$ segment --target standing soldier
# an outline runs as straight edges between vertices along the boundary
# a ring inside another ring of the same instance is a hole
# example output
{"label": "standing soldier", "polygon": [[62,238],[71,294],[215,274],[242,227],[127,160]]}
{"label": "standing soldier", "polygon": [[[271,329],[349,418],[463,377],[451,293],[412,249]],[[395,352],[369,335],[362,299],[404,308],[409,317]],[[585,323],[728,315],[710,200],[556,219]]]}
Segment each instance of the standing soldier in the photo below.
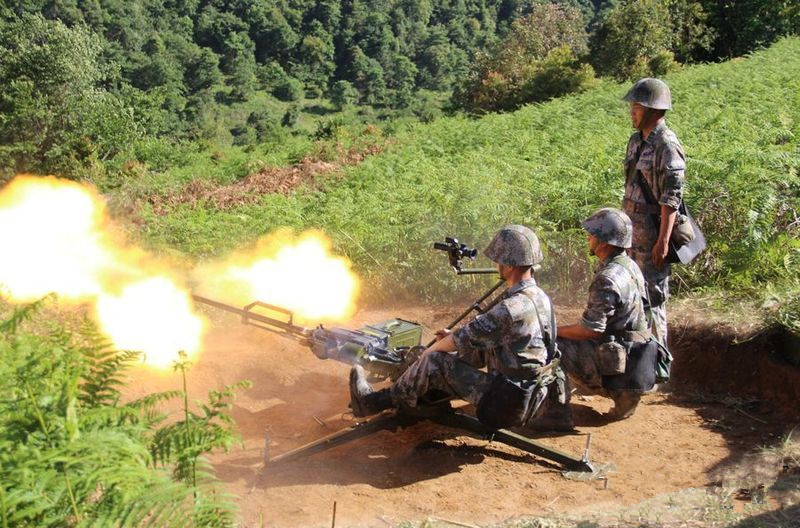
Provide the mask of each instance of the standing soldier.
{"label": "standing soldier", "polygon": [[667,127],[664,117],[666,111],[671,109],[671,97],[669,88],[663,81],[652,78],[645,78],[636,82],[623,99],[630,103],[630,115],[633,127],[638,130],[629,139],[624,165],[625,175],[625,187],[623,208],[633,222],[633,237],[632,256],[640,268],[646,280],[653,320],[652,332],[663,345],[667,347],[667,330],[666,303],[669,296],[669,278],[672,265],[666,260],[669,250],[669,240],[683,196],[685,161],[685,155],[675,133]]}
{"label": "standing soldier", "polygon": [[[551,300],[537,285],[532,274],[533,266],[541,262],[543,256],[535,233],[525,226],[509,225],[500,230],[483,253],[495,263],[508,288],[502,300],[489,310],[455,331],[444,330],[437,333],[439,339],[420,356],[397,380],[391,387],[375,391],[367,383],[364,370],[358,365],[352,369],[350,379],[351,407],[355,416],[366,416],[393,407],[415,407],[424,402],[449,397],[463,398],[475,406],[478,419],[486,425],[497,428],[521,425],[528,422],[535,413],[547,394],[547,387],[559,373],[558,369],[544,368],[556,357],[554,318]],[[562,397],[563,423],[549,423],[553,429],[572,429],[571,417]]]}
{"label": "standing soldier", "polygon": [[[561,353],[561,364],[571,380],[588,392],[611,397],[615,404],[610,414],[615,419],[627,418],[633,414],[643,392],[652,388],[655,378],[655,343],[651,338],[645,302],[646,298],[645,281],[636,263],[627,256],[626,249],[631,247],[633,227],[627,215],[619,209],[603,208],[585,220],[581,225],[589,234],[588,242],[590,253],[600,258],[600,266],[590,286],[587,307],[579,323],[558,327],[558,347]],[[642,353],[649,355],[639,362]],[[644,352],[641,345],[651,347]]]}

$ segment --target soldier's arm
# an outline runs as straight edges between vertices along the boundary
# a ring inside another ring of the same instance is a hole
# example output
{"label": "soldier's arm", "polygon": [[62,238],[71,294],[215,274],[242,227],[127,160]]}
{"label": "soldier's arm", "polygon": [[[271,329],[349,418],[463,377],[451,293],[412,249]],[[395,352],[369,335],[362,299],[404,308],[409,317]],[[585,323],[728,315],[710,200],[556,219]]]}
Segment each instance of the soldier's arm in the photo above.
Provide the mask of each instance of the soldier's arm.
{"label": "soldier's arm", "polygon": [[452,332],[445,336],[437,341],[426,350],[428,351],[451,352],[456,350],[456,346]]}
{"label": "soldier's arm", "polygon": [[557,335],[562,338],[574,340],[585,340],[589,339],[598,340],[602,337],[606,329],[606,321],[615,311],[619,296],[612,282],[606,277],[599,275],[593,280],[589,290],[589,297],[586,308],[578,324],[568,325],[558,327]]}
{"label": "soldier's arm", "polygon": [[661,207],[659,233],[652,250],[651,258],[656,267],[661,267],[669,251],[669,240],[683,196],[683,190],[685,179],[685,157],[681,147],[676,139],[668,139],[662,153],[660,171],[664,178],[663,187],[664,191],[659,199],[659,203]]}
{"label": "soldier's arm", "polygon": [[677,215],[677,210],[667,205],[661,204],[661,209],[659,235],[652,249],[651,257],[654,265],[658,268],[662,267],[665,259],[669,251],[669,240]]}
{"label": "soldier's arm", "polygon": [[511,316],[505,304],[501,302],[486,313],[479,315],[467,324],[451,333],[454,344],[460,358],[474,366],[482,365],[485,361],[484,352],[499,345],[504,331],[508,331],[513,323]]}

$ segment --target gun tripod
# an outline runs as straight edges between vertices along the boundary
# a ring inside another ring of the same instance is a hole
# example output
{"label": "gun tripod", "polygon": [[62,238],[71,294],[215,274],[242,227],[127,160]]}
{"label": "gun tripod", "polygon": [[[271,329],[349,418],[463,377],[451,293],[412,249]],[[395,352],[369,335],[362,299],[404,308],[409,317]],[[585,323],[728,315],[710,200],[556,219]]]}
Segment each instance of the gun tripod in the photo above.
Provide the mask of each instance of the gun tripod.
{"label": "gun tripod", "polygon": [[324,451],[348,442],[382,431],[395,431],[425,421],[429,421],[443,426],[466,431],[480,438],[500,442],[562,465],[567,471],[592,472],[596,469],[589,461],[588,455],[591,436],[589,436],[586,448],[582,456],[578,458],[546,446],[531,438],[505,429],[495,430],[487,427],[471,416],[457,411],[447,401],[439,404],[423,406],[411,409],[399,409],[379,415],[302,446],[273,458],[265,457],[265,468],[272,465],[293,460]]}

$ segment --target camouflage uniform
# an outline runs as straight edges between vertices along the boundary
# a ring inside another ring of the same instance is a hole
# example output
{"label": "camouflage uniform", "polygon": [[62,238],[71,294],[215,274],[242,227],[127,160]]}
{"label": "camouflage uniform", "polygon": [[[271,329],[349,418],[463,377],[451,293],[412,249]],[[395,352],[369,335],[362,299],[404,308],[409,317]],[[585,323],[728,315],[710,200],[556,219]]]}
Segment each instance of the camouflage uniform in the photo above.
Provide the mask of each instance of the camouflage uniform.
{"label": "camouflage uniform", "polygon": [[[683,150],[674,132],[669,129],[662,118],[646,139],[642,138],[641,132],[634,132],[628,143],[625,161],[625,188],[623,208],[633,222],[633,237],[632,256],[640,268],[646,281],[653,318],[653,335],[666,346],[667,336],[666,302],[669,296],[669,280],[671,265],[665,262],[661,268],[656,268],[652,261],[652,250],[659,233],[660,225],[655,222],[653,216],[660,218],[660,204],[678,210],[683,197],[685,158]],[[651,194],[658,200],[658,206],[649,203],[636,175],[637,171],[641,172],[642,177],[651,190]]]}
{"label": "camouflage uniform", "polygon": [[[643,300],[645,293],[645,282],[639,267],[622,251],[602,263],[594,278],[589,290],[589,300],[580,322],[582,326],[608,336],[624,336],[626,332],[639,332],[647,330],[648,321]],[[558,347],[561,353],[561,365],[572,379],[594,392],[602,390],[602,379],[598,369],[596,356],[599,343],[592,340],[573,340],[558,338]]]}
{"label": "camouflage uniform", "polygon": [[[532,386],[538,375],[538,368],[549,361],[545,343],[553,334],[550,321],[551,301],[531,278],[516,284],[505,293],[505,298],[487,312],[480,315],[452,333],[458,351],[452,353],[426,352],[400,376],[391,389],[392,402],[415,408],[418,400],[434,389],[464,399],[477,406],[489,388],[495,373],[501,373],[522,386]],[[477,370],[486,366],[488,373]]]}

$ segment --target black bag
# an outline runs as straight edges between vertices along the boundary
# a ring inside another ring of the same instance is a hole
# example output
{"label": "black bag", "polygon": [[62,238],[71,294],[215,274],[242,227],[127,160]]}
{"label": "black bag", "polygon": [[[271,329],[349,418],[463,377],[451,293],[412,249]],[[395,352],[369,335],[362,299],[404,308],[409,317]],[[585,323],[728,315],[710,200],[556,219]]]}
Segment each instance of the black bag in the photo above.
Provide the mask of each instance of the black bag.
{"label": "black bag", "polygon": [[512,381],[502,373],[496,373],[493,378],[489,389],[479,402],[476,411],[476,416],[481,423],[493,429],[499,429],[523,425],[536,385],[532,384],[528,387],[524,387]]}
{"label": "black bag", "polygon": [[609,376],[602,376],[602,387],[608,390],[625,390],[639,392],[645,392],[651,390],[656,382],[657,361],[659,356],[660,346],[657,340],[652,338],[646,342],[630,344],[624,374]]}

